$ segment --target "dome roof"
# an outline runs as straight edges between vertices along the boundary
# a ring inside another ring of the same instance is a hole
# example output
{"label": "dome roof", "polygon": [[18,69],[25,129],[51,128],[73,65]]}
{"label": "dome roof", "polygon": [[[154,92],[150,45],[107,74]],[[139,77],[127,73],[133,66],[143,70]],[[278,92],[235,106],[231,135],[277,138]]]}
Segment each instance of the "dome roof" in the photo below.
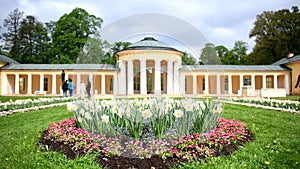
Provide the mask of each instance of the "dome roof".
{"label": "dome roof", "polygon": [[123,49],[123,51],[126,50],[158,50],[164,50],[179,51],[174,48],[173,48],[162,42],[157,40],[152,37],[146,37],[140,41],[134,43]]}

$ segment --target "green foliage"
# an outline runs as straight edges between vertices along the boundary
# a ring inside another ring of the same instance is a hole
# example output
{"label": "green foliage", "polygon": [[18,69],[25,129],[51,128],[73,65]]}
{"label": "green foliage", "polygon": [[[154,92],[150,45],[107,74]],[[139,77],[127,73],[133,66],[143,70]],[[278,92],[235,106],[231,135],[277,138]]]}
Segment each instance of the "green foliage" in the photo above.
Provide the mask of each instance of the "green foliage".
{"label": "green foliage", "polygon": [[117,59],[115,53],[122,50],[127,47],[132,43],[128,42],[120,42],[116,41],[118,42],[113,43],[115,44],[109,45],[109,50],[110,51],[106,52],[104,60],[103,59],[101,63],[108,64],[112,64],[116,65],[117,63]]}
{"label": "green foliage", "polygon": [[254,48],[252,53],[247,57],[246,62],[248,64],[271,64],[280,59],[286,57],[289,52],[292,52],[296,54],[300,54],[300,14],[299,10],[297,6],[293,6],[291,10],[285,9],[280,10],[276,11],[265,11],[261,14],[257,16],[254,26],[249,35],[251,38],[255,37],[256,44]]}
{"label": "green foliage", "polygon": [[229,50],[225,47],[221,45],[220,46],[216,46],[215,48],[219,57],[220,57],[222,64],[229,65],[243,65],[244,63],[244,59],[246,58],[247,54],[247,43],[242,41],[236,41],[234,45],[233,49]]}
{"label": "green foliage", "polygon": [[186,52],[184,52],[184,55],[182,57],[182,64],[185,65],[196,65],[197,63],[196,59],[190,54]]}
{"label": "green foliage", "polygon": [[19,44],[20,39],[19,34],[19,30],[21,26],[21,22],[24,13],[20,11],[16,8],[15,10],[10,13],[6,19],[4,19],[3,26],[5,29],[6,27],[7,32],[2,33],[2,37],[1,38],[5,43],[3,48],[4,49],[2,50],[9,54],[7,55],[13,59],[15,59],[19,56],[20,52],[20,42]]}
{"label": "green foliage", "polygon": [[205,47],[202,50],[202,52],[199,59],[199,64],[210,65],[217,65],[221,64],[221,62],[218,56],[217,57],[217,52],[213,43],[207,43],[206,45],[205,43]]}
{"label": "green foliage", "polygon": [[63,15],[57,22],[57,24],[52,36],[53,40],[53,48],[55,55],[55,59],[52,60],[52,63],[76,63],[77,58],[84,46],[87,41],[89,36],[94,35],[100,28],[102,23],[102,19],[93,15],[88,14],[84,9],[79,8],[75,8],[71,13]]}
{"label": "green foliage", "polygon": [[19,31],[19,35],[20,41],[19,39],[20,47],[20,55],[16,56],[15,60],[21,63],[50,63],[47,57],[46,57],[48,46],[49,40],[50,40],[47,34],[47,30],[44,27],[42,23],[37,20],[35,16],[28,15],[22,20],[21,25]]}

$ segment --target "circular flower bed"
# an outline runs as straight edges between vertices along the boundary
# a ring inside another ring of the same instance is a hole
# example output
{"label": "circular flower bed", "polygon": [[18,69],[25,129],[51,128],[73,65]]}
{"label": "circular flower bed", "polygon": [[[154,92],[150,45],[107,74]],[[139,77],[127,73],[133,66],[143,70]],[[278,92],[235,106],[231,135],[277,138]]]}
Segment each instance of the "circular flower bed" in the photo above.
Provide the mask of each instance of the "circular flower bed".
{"label": "circular flower bed", "polygon": [[91,133],[84,129],[78,127],[78,121],[73,117],[68,119],[50,124],[40,139],[39,144],[46,146],[51,150],[64,152],[70,159],[89,153],[94,153],[98,154],[96,162],[103,166],[111,168],[141,168],[145,169],[158,168],[168,168],[177,164],[181,161],[189,161],[207,158],[215,156],[228,155],[234,151],[240,146],[245,144],[246,142],[254,139],[253,135],[242,122],[235,120],[231,120],[218,117],[217,128],[213,129],[201,134],[194,132],[188,135],[183,136],[176,140],[152,139],[147,142],[138,140],[123,140],[123,138],[113,137],[106,137],[108,135]]}

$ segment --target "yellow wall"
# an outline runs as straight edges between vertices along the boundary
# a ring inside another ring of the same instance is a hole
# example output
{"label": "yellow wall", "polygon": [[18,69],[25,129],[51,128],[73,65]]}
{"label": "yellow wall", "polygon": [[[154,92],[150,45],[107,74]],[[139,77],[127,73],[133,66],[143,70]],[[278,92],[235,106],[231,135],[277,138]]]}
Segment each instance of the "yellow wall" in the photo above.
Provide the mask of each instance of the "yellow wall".
{"label": "yellow wall", "polygon": [[209,93],[212,94],[216,94],[216,87],[217,89],[216,82],[216,75],[210,75],[209,78]]}
{"label": "yellow wall", "polygon": [[287,64],[288,67],[292,69],[291,76],[292,77],[290,81],[291,85],[290,85],[292,90],[292,94],[297,95],[299,94],[299,90],[300,90],[298,87],[296,90],[295,85],[297,81],[298,76],[300,73],[300,61],[296,62]]}
{"label": "yellow wall", "polygon": [[188,76],[184,77],[186,78],[186,85],[185,83],[186,87],[186,94],[193,94],[193,76]]}
{"label": "yellow wall", "polygon": [[240,87],[240,79],[239,81],[240,77],[238,76],[232,76],[232,92],[233,94],[237,94]]}

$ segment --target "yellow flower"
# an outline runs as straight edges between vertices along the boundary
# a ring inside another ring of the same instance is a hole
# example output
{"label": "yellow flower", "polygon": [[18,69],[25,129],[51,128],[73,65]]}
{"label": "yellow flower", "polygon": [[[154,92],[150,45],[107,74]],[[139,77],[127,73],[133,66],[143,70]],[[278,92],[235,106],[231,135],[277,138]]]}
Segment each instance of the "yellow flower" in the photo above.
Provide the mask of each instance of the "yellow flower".
{"label": "yellow flower", "polygon": [[152,116],[152,112],[149,110],[145,110],[142,112],[142,116],[145,118],[150,118]]}
{"label": "yellow flower", "polygon": [[265,161],[265,164],[268,165],[271,163],[269,161]]}
{"label": "yellow flower", "polygon": [[183,116],[183,112],[180,110],[175,110],[173,114],[176,118],[181,118]]}

